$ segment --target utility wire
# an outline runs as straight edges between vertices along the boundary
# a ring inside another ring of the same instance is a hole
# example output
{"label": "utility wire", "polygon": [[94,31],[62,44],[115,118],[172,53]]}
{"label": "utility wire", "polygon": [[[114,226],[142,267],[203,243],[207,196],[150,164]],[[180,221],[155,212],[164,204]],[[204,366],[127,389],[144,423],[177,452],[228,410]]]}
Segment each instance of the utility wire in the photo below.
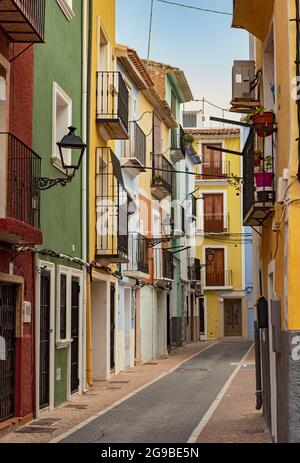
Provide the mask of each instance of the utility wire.
{"label": "utility wire", "polygon": [[233,16],[233,14],[231,13],[218,10],[207,9],[190,5],[188,5],[176,2],[172,2],[167,0],[156,0],[159,2],[185,8],[192,9],[205,12],[211,13],[224,15]]}

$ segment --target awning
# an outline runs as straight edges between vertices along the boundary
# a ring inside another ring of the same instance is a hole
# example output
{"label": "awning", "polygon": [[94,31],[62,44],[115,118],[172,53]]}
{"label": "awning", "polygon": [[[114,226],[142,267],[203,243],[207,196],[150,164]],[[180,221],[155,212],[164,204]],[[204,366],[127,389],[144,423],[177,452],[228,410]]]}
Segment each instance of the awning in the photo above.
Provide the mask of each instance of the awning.
{"label": "awning", "polygon": [[232,28],[242,28],[246,30],[253,35],[262,41],[264,41],[266,37],[269,30],[270,24],[272,17],[274,6],[274,0],[234,0],[234,7]]}

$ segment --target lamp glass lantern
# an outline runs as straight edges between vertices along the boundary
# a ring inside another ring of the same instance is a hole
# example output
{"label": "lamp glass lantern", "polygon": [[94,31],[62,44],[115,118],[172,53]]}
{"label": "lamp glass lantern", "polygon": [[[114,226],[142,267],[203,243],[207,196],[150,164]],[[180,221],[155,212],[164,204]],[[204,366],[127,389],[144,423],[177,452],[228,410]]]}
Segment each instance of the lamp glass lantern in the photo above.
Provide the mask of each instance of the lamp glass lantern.
{"label": "lamp glass lantern", "polygon": [[76,133],[76,128],[72,126],[68,127],[69,133],[63,137],[63,139],[59,142],[57,144],[63,169],[67,171],[66,172],[68,177],[72,177],[75,175],[75,171],[79,170],[80,166],[82,162],[83,156],[86,149],[86,144],[84,144],[81,138]]}
{"label": "lamp glass lantern", "polygon": [[206,257],[207,265],[211,265],[213,263],[214,259],[215,255],[214,257],[214,252],[212,248],[208,248],[206,253]]}

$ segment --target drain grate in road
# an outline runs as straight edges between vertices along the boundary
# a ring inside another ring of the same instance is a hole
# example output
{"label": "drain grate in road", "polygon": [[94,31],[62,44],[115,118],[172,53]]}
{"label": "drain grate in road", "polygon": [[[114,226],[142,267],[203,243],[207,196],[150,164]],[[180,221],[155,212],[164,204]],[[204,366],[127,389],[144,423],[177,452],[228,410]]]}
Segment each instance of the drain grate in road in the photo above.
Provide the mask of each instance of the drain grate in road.
{"label": "drain grate in road", "polygon": [[48,427],[57,424],[63,420],[60,418],[42,418],[44,419],[39,419],[30,423],[30,426],[38,426],[36,427],[43,426]]}
{"label": "drain grate in road", "polygon": [[253,435],[258,434],[262,434],[266,432],[264,429],[248,429],[246,430],[245,430],[240,431],[244,434]]}
{"label": "drain grate in road", "polygon": [[119,387],[107,387],[107,390],[120,390],[123,388]]}
{"label": "drain grate in road", "polygon": [[109,384],[127,384],[131,381],[109,381]]}
{"label": "drain grate in road", "polygon": [[177,369],[176,372],[179,373],[206,373],[212,371],[209,369],[193,368],[186,368],[182,369]]}
{"label": "drain grate in road", "polygon": [[32,426],[26,426],[26,427],[16,430],[15,433],[24,434],[51,434],[57,431],[59,429],[57,428],[52,427]]}
{"label": "drain grate in road", "polygon": [[79,404],[75,405],[69,404],[71,405],[66,405],[64,408],[72,409],[77,410],[84,410],[88,408],[88,405],[83,404]]}

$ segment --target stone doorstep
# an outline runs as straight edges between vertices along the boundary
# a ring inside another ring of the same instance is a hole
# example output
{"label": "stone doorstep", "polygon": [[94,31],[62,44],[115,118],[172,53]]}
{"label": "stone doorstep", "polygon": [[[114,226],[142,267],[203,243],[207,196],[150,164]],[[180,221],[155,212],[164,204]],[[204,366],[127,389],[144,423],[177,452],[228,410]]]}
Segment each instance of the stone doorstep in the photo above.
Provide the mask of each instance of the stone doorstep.
{"label": "stone doorstep", "polygon": [[0,439],[4,437],[8,434],[25,425],[34,419],[32,414],[29,415],[21,418],[17,417],[12,418],[0,423]]}

